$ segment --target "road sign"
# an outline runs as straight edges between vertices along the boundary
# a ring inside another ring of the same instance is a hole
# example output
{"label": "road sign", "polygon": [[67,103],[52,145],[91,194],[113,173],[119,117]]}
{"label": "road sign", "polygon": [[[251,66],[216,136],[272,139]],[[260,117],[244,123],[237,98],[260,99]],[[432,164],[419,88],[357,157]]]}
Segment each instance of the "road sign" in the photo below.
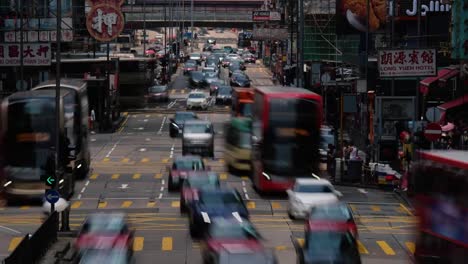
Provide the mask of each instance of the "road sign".
{"label": "road sign", "polygon": [[439,139],[441,137],[442,133],[442,129],[440,125],[436,123],[429,123],[426,127],[424,131],[424,135],[426,138],[427,139],[431,141],[435,141]]}
{"label": "road sign", "polygon": [[54,185],[56,180],[55,179],[53,176],[49,176],[46,180],[46,185],[48,186],[52,186]]}
{"label": "road sign", "polygon": [[45,196],[46,199],[49,203],[54,204],[59,200],[60,196],[59,192],[55,190],[47,190]]}

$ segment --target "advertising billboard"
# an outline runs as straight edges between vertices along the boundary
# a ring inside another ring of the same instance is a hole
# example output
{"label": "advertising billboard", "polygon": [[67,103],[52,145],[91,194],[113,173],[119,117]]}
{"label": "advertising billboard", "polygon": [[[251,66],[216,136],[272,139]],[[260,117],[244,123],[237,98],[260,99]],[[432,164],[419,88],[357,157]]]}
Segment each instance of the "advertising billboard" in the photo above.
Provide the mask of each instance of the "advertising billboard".
{"label": "advertising billboard", "polygon": [[463,4],[462,1],[454,1],[453,5],[452,20],[453,27],[452,30],[451,47],[452,45],[452,55],[451,53],[453,59],[461,59],[465,60],[468,59],[468,28],[466,23],[468,23],[468,4]]}
{"label": "advertising billboard", "polygon": [[254,24],[252,39],[255,40],[283,40],[288,39],[288,30],[287,26],[275,25],[258,25]]}
{"label": "advertising billboard", "polygon": [[[25,66],[49,66],[51,63],[51,48],[49,43],[41,43],[29,44],[23,44],[23,62]],[[20,44],[0,44],[0,66],[20,66]]]}
{"label": "advertising billboard", "polygon": [[425,76],[434,76],[437,74],[436,59],[436,53],[435,49],[397,49],[393,50],[380,50],[378,54],[378,66],[380,77],[405,77],[414,76],[418,77]]}
{"label": "advertising billboard", "polygon": [[[337,26],[337,34],[356,34],[367,31],[367,21],[369,17],[369,32],[373,32],[384,31],[387,22],[389,0],[336,0]],[[368,15],[367,8],[368,1],[369,1],[369,13]]]}

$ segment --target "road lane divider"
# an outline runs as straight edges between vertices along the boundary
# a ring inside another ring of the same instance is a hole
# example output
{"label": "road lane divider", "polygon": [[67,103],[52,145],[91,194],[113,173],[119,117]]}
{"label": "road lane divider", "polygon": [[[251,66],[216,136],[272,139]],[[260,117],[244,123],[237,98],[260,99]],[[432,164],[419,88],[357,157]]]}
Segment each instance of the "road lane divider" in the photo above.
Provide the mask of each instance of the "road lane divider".
{"label": "road lane divider", "polygon": [[144,247],[144,237],[143,237],[138,236],[134,238],[133,245],[133,251],[142,251]]}
{"label": "road lane divider", "polygon": [[405,245],[410,253],[413,254],[415,253],[415,243],[413,242],[405,242]]}
{"label": "road lane divider", "polygon": [[11,252],[15,250],[16,248],[20,243],[24,237],[13,237],[10,241],[8,248],[8,251]]}
{"label": "road lane divider", "polygon": [[255,209],[256,207],[256,203],[252,201],[248,201],[250,202],[247,202],[247,208],[250,209]]}
{"label": "road lane divider", "polygon": [[100,201],[98,204],[98,209],[103,209],[107,207],[107,202],[105,201]]}
{"label": "road lane divider", "polygon": [[162,132],[165,122],[166,124],[167,116],[164,116],[160,127],[157,133],[158,134],[162,134]]}
{"label": "road lane divider", "polygon": [[361,241],[358,240],[357,242],[358,248],[359,253],[362,254],[369,254],[369,252],[366,248]]}
{"label": "road lane divider", "polygon": [[99,174],[95,173],[93,173],[90,177],[90,179],[94,180],[98,178]]}
{"label": "road lane divider", "polygon": [[171,207],[178,208],[180,207],[180,201],[172,201],[171,203]]}
{"label": "road lane divider", "polygon": [[162,240],[162,251],[172,251],[173,247],[173,241],[172,237],[163,237]]}
{"label": "road lane divider", "polygon": [[376,241],[376,242],[379,246],[384,252],[385,254],[390,255],[394,255],[396,254],[394,250],[384,241],[380,240],[381,241]]}

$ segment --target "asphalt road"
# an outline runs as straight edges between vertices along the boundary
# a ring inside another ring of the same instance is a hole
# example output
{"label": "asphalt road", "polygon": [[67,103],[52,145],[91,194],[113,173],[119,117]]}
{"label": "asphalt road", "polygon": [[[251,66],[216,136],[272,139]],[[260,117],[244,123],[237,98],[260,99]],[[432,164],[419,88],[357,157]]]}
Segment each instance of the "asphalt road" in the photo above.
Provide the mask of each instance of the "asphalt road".
{"label": "asphalt road", "polygon": [[[71,229],[78,229],[88,213],[119,211],[127,213],[131,226],[137,231],[134,246],[136,263],[152,263],[156,260],[160,263],[201,263],[199,243],[191,239],[188,230],[188,220],[179,214],[179,194],[167,192],[168,172],[166,167],[170,165],[173,158],[181,154],[181,140],[169,138],[168,122],[174,111],[185,109],[184,102],[188,92],[186,76],[177,76],[174,81],[170,102],[128,112],[121,128],[114,134],[96,134],[91,136],[92,162],[92,171],[87,179],[78,183],[71,205]],[[410,262],[409,257],[414,248],[416,220],[409,209],[391,192],[379,190],[337,186],[337,189],[343,193],[343,200],[350,204],[357,221],[359,230],[359,248],[364,263],[401,263]],[[224,144],[223,125],[230,118],[227,107],[214,106],[209,110],[198,115],[213,122],[216,133],[215,144],[215,158],[206,160],[207,164],[219,174],[222,185],[237,188],[244,196],[252,216],[252,221],[264,237],[266,246],[275,249],[280,263],[295,263],[296,258],[291,239],[299,239],[303,237],[304,225],[302,221],[291,221],[286,214],[286,196],[260,196],[252,189],[250,180],[247,176],[229,174],[225,167],[223,157]],[[36,204],[0,208],[0,258],[7,256],[28,232],[34,232],[41,223],[41,207]],[[257,85],[271,83],[268,73],[258,65],[248,67],[247,72]]]}

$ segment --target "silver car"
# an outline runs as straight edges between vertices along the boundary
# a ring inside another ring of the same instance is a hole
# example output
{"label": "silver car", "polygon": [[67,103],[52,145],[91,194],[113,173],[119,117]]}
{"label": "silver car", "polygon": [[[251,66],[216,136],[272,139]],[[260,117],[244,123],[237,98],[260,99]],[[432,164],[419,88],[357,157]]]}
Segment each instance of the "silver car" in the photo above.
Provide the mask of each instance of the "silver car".
{"label": "silver car", "polygon": [[183,130],[182,139],[182,154],[185,155],[192,153],[195,154],[206,155],[213,158],[214,156],[214,134],[215,134],[212,123],[210,121],[200,120],[191,120],[185,122]]}

